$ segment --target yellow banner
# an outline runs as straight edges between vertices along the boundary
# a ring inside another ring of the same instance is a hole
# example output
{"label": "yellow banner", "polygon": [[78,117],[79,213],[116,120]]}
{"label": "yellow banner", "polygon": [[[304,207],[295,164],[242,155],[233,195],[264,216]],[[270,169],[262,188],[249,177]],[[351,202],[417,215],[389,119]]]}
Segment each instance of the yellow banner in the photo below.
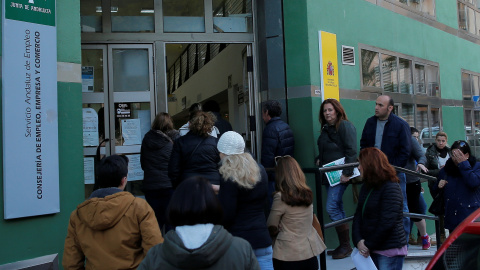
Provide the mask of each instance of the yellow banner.
{"label": "yellow banner", "polygon": [[331,98],[339,100],[339,90],[338,69],[337,52],[337,48],[336,35],[334,34],[322,31],[319,31],[319,42],[320,64],[321,84],[322,100]]}

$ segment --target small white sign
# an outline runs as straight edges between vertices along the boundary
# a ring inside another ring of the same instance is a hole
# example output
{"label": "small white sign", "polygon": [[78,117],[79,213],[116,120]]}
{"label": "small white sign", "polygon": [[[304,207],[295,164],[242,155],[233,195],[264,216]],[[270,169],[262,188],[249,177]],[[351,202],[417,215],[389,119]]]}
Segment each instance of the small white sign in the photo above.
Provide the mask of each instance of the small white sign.
{"label": "small white sign", "polygon": [[141,167],[140,158],[140,154],[135,154],[133,155],[126,155],[126,158],[127,156],[129,160],[128,167],[128,173],[127,180],[130,181],[143,180],[144,176],[144,173]]}
{"label": "small white sign", "polygon": [[99,144],[98,120],[98,115],[96,111],[92,108],[83,108],[83,146],[98,146]]}
{"label": "small white sign", "polygon": [[84,183],[87,184],[94,184],[95,182],[95,177],[94,162],[94,158],[92,157],[85,157],[84,160]]}
{"label": "small white sign", "polygon": [[141,134],[140,123],[140,119],[124,119],[121,121],[122,127],[122,136],[124,140],[123,146],[131,145],[137,145],[141,144]]}

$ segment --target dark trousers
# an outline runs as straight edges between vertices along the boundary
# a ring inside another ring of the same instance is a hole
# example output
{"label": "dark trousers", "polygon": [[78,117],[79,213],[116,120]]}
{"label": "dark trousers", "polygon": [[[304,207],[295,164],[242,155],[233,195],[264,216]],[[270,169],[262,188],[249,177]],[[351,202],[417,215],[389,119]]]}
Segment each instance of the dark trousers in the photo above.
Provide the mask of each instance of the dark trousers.
{"label": "dark trousers", "polygon": [[[166,217],[166,209],[169,203],[173,193],[173,188],[166,188],[168,189],[152,190],[145,190],[144,192],[146,201],[147,201],[154,211],[160,228],[162,230],[162,234],[165,235],[168,231],[172,229],[168,223]],[[165,226],[165,228],[162,227]]]}
{"label": "dark trousers", "polygon": [[284,261],[278,260],[274,258],[273,261],[273,265],[275,270],[293,270],[291,269],[300,270],[318,270],[318,261],[316,256],[312,257],[312,258],[300,261]]}

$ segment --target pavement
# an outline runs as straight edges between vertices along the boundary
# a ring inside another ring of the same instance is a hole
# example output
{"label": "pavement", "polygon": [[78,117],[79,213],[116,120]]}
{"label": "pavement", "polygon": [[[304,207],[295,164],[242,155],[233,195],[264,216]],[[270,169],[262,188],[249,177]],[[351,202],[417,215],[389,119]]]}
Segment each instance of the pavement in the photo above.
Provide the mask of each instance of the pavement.
{"label": "pavement", "polygon": [[[437,250],[437,246],[433,246],[428,250],[422,250],[422,246],[413,245],[409,245],[408,250],[408,254],[404,261],[403,270],[424,270],[433,256]],[[326,260],[327,270],[348,270],[355,269],[352,259],[349,257],[342,259],[333,260],[332,257],[327,255]],[[435,239],[435,235],[431,235],[431,239]]]}

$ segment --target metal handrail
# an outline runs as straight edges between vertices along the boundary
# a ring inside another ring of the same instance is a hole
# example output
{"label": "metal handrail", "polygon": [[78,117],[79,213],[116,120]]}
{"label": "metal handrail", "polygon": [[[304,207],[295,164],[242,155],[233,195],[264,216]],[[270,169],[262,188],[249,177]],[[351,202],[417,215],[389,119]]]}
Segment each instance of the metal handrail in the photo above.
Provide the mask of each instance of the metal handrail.
{"label": "metal handrail", "polygon": [[[322,172],[334,171],[352,167],[356,167],[360,164],[357,162],[351,163],[338,165],[334,166],[313,168],[302,168],[304,173],[314,173],[315,175],[316,190],[317,204],[317,217],[320,223],[323,233],[326,228],[336,227],[336,226],[350,222],[353,220],[353,216],[346,217],[346,218],[325,224],[323,218],[322,191],[321,176],[320,178]],[[435,229],[437,237],[437,250],[439,249],[442,243],[440,235],[440,226],[439,217],[437,216],[424,215],[412,213],[402,213],[406,217],[410,217],[422,219],[435,220]],[[403,168],[393,166],[397,171],[405,173],[411,175],[417,176],[421,178],[420,182],[425,182],[429,180],[434,180],[435,182],[437,178],[427,175]],[[320,269],[326,269],[326,254],[324,251],[320,256]],[[322,234],[326,237],[325,233]]]}

